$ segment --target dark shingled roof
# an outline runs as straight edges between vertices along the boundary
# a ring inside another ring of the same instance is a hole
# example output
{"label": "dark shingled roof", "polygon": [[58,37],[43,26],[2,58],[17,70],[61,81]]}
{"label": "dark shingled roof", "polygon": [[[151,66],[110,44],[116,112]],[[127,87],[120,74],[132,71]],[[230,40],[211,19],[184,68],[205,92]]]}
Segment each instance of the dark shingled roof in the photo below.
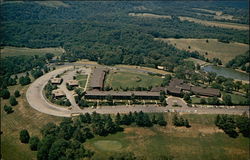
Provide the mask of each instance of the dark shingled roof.
{"label": "dark shingled roof", "polygon": [[168,86],[167,89],[168,92],[176,94],[180,94],[181,92],[181,88],[173,86]]}
{"label": "dark shingled roof", "polygon": [[175,78],[171,79],[171,80],[169,84],[169,87],[171,85],[176,86],[177,85],[181,85],[183,82],[183,80]]}
{"label": "dark shingled roof", "polygon": [[99,89],[103,88],[103,86],[105,75],[107,71],[108,70],[97,68],[99,69],[94,69],[90,84],[91,87],[94,88],[101,88]]}
{"label": "dark shingled roof", "polygon": [[196,94],[207,96],[220,96],[220,91],[219,89],[209,88],[205,88],[194,86],[192,86],[191,89],[192,92]]}
{"label": "dark shingled roof", "polygon": [[86,91],[86,94],[84,95],[89,96],[110,96],[108,95],[113,96],[132,96],[133,93],[136,96],[152,96],[159,97],[160,95],[160,93],[159,92],[155,92],[141,91]]}
{"label": "dark shingled roof", "polygon": [[181,86],[180,84],[181,89],[184,90],[190,91],[191,87],[189,84],[185,83],[184,82]]}
{"label": "dark shingled roof", "polygon": [[151,92],[156,92],[165,91],[166,88],[164,87],[153,87],[151,90]]}

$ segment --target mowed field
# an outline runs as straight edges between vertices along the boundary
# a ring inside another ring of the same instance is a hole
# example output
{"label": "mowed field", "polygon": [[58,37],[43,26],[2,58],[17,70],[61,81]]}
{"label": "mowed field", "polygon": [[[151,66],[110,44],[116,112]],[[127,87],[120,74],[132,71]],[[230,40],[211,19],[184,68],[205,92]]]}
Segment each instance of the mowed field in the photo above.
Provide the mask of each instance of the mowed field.
{"label": "mowed field", "polygon": [[27,102],[25,95],[28,86],[23,87],[19,85],[9,87],[9,90],[12,96],[15,90],[19,90],[21,94],[21,97],[17,98],[18,103],[19,104],[13,107],[14,111],[13,113],[7,115],[3,109],[4,104],[10,105],[8,100],[1,100],[1,131],[3,132],[1,135],[1,148],[2,158],[5,160],[36,160],[36,152],[30,150],[28,144],[22,144],[19,140],[19,132],[23,129],[27,129],[31,136],[37,136],[41,137],[40,130],[41,127],[49,122],[53,122],[56,123],[60,122],[62,118],[47,115],[39,112],[31,108]]}
{"label": "mowed field", "polygon": [[35,49],[23,47],[14,47],[6,46],[2,48],[1,49],[1,56],[3,57],[10,56],[27,55],[40,55],[48,53],[53,53],[55,55],[59,55],[65,52],[65,50],[64,49],[59,47],[57,48],[45,48]]}
{"label": "mowed field", "polygon": [[119,90],[120,88],[120,87],[124,88],[128,88],[145,87],[146,88],[150,86],[160,86],[163,80],[160,76],[155,76],[144,73],[133,72],[123,71],[111,71],[107,76],[105,82],[105,86],[110,86],[115,90]]}
{"label": "mowed field", "polygon": [[173,114],[165,114],[165,118],[167,119],[168,123],[167,127],[162,127],[156,126],[149,128],[129,127],[125,127],[124,133],[122,132],[104,137],[98,136],[85,142],[85,147],[95,151],[93,159],[98,160],[102,160],[115,153],[126,152],[134,152],[136,156],[144,160],[154,160],[156,156],[167,155],[173,156],[175,160],[209,160],[213,159],[242,160],[247,160],[249,157],[249,146],[248,139],[241,136],[235,139],[228,137],[223,131],[218,129],[214,124],[215,115],[184,115],[184,117],[189,119],[189,121],[192,126],[191,128],[179,127],[174,127],[171,121]]}
{"label": "mowed field", "polygon": [[[155,40],[160,40],[171,44],[177,48],[182,50],[193,51],[197,51],[201,54],[210,59],[214,58],[218,58],[221,59],[223,64],[225,64],[232,59],[238,55],[239,55],[243,54],[249,50],[249,45],[241,43],[235,43],[237,42],[231,43],[224,43],[220,42],[219,43],[217,39],[184,39],[164,38],[155,38]],[[208,42],[205,41],[208,40]],[[190,45],[190,50],[189,48]]]}
{"label": "mowed field", "polygon": [[224,28],[234,29],[243,30],[249,30],[249,26],[247,25],[235,23],[222,22],[214,21],[208,21],[195,18],[189,17],[185,17],[179,16],[178,18],[182,21],[187,21],[196,23],[207,26],[212,26]]}

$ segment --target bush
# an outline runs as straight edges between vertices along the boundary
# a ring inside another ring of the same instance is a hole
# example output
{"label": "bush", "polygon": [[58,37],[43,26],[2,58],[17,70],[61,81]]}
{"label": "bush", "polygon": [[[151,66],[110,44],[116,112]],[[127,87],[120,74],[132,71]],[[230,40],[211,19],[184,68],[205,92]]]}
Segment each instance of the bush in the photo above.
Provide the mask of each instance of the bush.
{"label": "bush", "polygon": [[2,97],[4,99],[9,99],[10,95],[10,91],[9,93],[8,89],[4,89],[0,91],[0,97]]}
{"label": "bush", "polygon": [[20,97],[20,93],[17,89],[14,93],[15,98],[16,97]]}
{"label": "bush", "polygon": [[65,103],[66,106],[71,106],[71,104],[69,100],[67,99]]}
{"label": "bush", "polygon": [[19,78],[19,82],[22,86],[27,85],[31,83],[31,80],[27,74],[24,78],[23,76]]}
{"label": "bush", "polygon": [[15,100],[17,99],[13,96],[11,96],[9,100],[9,103],[13,106],[17,105],[19,103]]}
{"label": "bush", "polygon": [[11,112],[15,112],[14,111],[11,106],[4,105],[4,111],[8,114],[13,113]]}
{"label": "bush", "polygon": [[33,151],[37,151],[39,142],[40,142],[39,138],[36,136],[34,136],[29,139],[30,149]]}
{"label": "bush", "polygon": [[28,131],[25,129],[23,130],[21,130],[20,133],[20,137],[19,138],[22,143],[28,143],[30,138]]}

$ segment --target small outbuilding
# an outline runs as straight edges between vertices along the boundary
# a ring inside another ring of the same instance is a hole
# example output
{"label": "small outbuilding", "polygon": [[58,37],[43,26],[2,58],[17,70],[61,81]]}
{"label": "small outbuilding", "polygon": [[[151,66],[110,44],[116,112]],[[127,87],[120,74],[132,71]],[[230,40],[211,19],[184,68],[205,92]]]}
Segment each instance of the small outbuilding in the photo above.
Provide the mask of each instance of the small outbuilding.
{"label": "small outbuilding", "polygon": [[52,93],[55,97],[63,97],[67,95],[60,89],[55,89],[57,90],[53,90]]}
{"label": "small outbuilding", "polygon": [[52,84],[61,84],[63,80],[62,78],[53,78],[50,80]]}
{"label": "small outbuilding", "polygon": [[67,82],[69,86],[78,86],[78,81],[76,80],[70,80]]}

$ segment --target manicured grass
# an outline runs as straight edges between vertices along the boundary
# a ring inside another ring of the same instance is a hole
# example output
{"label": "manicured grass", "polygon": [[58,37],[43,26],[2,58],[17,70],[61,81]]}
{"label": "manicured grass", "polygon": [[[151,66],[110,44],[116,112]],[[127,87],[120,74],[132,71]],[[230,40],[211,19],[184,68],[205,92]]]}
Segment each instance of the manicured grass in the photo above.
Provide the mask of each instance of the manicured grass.
{"label": "manicured grass", "polygon": [[234,104],[241,104],[239,103],[244,102],[248,99],[247,98],[240,95],[225,93],[226,92],[222,92],[222,95],[229,94],[231,97],[233,105]]}
{"label": "manicured grass", "polygon": [[84,88],[87,80],[87,77],[89,76],[85,75],[77,75],[76,78],[76,80],[78,80],[80,87]]}
{"label": "manicured grass", "polygon": [[[20,92],[22,97],[17,98],[18,105],[13,107],[14,111],[13,113],[7,115],[3,110],[3,107],[1,107],[1,130],[4,134],[1,134],[1,142],[2,158],[6,160],[20,160],[24,159],[27,160],[31,160],[36,159],[36,152],[30,150],[28,144],[22,144],[19,140],[19,132],[23,129],[27,129],[31,136],[37,135],[41,137],[40,131],[41,127],[49,122],[53,122],[58,123],[62,118],[47,115],[39,112],[30,107],[26,99],[25,94],[27,90],[28,86],[15,85],[15,86],[8,87],[11,94],[12,95],[17,88]],[[1,106],[5,104],[9,105],[9,100],[1,100]]]}
{"label": "manicured grass", "polygon": [[[184,39],[165,38],[167,39],[161,38],[157,38],[154,40],[161,40],[165,42],[169,43],[173,45],[177,48],[183,50],[193,51],[197,51],[201,54],[210,59],[214,58],[218,58],[221,59],[223,64],[225,64],[232,59],[238,55],[244,54],[245,52],[249,50],[249,45],[241,43],[226,43],[218,42],[217,39]],[[208,43],[205,41],[208,40]],[[190,49],[188,48],[190,45]],[[207,51],[207,56],[206,54]]]}
{"label": "manicured grass", "polygon": [[107,76],[105,82],[105,86],[110,86],[114,89],[120,89],[120,87],[124,88],[128,87],[129,88],[144,87],[146,88],[150,86],[160,86],[160,83],[161,85],[163,79],[162,78],[158,76],[154,76],[143,73],[131,72],[120,71],[116,72],[110,72]]}
{"label": "manicured grass", "polygon": [[[173,114],[165,114],[169,126],[165,127],[156,126],[149,128],[129,127],[125,127],[124,132],[111,135],[106,136],[108,137],[97,137],[87,141],[84,146],[95,151],[94,159],[106,159],[111,153],[122,152],[134,152],[140,159],[151,160],[160,155],[169,155],[173,156],[175,160],[191,160],[196,159],[205,160],[218,159],[237,160],[248,159],[249,153],[248,149],[249,147],[248,139],[241,136],[235,139],[231,138],[225,134],[214,125],[214,120],[217,115],[197,115],[185,114],[184,117],[188,119],[192,127],[190,128],[172,126],[171,121]],[[117,141],[122,144],[122,148],[118,150],[108,151],[103,151],[103,148],[98,148],[95,144],[102,140]]]}
{"label": "manicured grass", "polygon": [[[118,133],[104,137],[99,136],[95,136],[95,138],[88,140],[84,143],[84,146],[89,149],[90,149],[95,152],[94,156],[93,157],[94,160],[99,160],[108,159],[109,156],[113,155],[113,153],[118,152],[124,152],[128,151],[127,148],[130,142],[126,138],[125,139],[126,135],[124,132],[120,132]],[[109,148],[106,148],[111,146],[112,147],[111,151]],[[119,143],[119,148],[121,149],[118,149],[118,145]]]}
{"label": "manicured grass", "polygon": [[131,65],[115,65],[115,67],[118,67],[131,70],[132,69],[138,70],[151,72],[164,75],[167,74],[171,74],[173,73],[162,70],[154,68],[146,67]]}
{"label": "manicured grass", "polygon": [[[231,96],[232,102],[232,103],[236,105],[240,104],[244,104],[244,102],[248,99],[245,97],[240,95],[225,93],[226,92],[222,92],[222,95],[229,94]],[[199,104],[201,99],[203,98],[195,97],[191,97],[192,103],[195,104]],[[207,98],[205,98],[206,100],[207,102]]]}
{"label": "manicured grass", "polygon": [[95,147],[101,150],[108,151],[116,151],[121,149],[122,148],[122,144],[118,141],[110,140],[101,140],[97,141],[94,143]]}
{"label": "manicured grass", "polygon": [[4,46],[2,50],[1,48],[1,56],[3,57],[10,56],[27,55],[40,55],[48,53],[53,53],[55,55],[59,55],[65,52],[65,50],[64,49],[59,47],[57,48],[46,48],[34,49],[23,47],[15,47],[5,46],[5,48]]}
{"label": "manicured grass", "polygon": [[201,99],[202,98],[196,97],[191,97],[192,103],[195,104],[199,104]]}

